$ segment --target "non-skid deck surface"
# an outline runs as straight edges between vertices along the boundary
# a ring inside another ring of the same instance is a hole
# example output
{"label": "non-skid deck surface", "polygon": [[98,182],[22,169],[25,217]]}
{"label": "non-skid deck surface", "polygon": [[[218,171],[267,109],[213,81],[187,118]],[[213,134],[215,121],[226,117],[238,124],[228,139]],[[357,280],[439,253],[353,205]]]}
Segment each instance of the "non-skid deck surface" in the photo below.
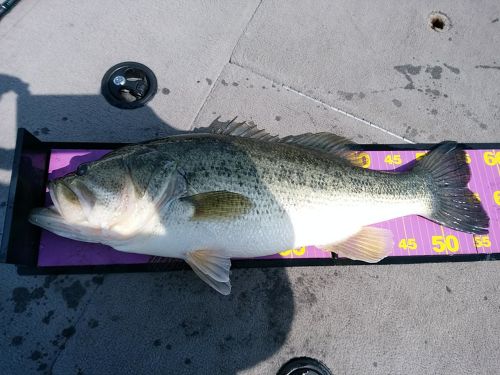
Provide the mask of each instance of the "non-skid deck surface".
{"label": "non-skid deck surface", "polygon": [[[379,223],[373,226],[387,228],[394,233],[394,247],[390,256],[399,257],[490,253],[500,253],[500,150],[490,150],[467,150],[472,176],[469,186],[477,195],[490,217],[490,234],[482,236],[476,236],[452,230],[417,216],[410,216]],[[141,264],[159,261],[157,257],[119,252],[103,245],[79,242],[63,238],[44,230],[41,237],[38,260],[39,267],[61,266],[108,265],[121,264]],[[74,170],[81,163],[98,159],[110,151],[104,150],[72,150],[56,149],[52,151],[49,166],[49,180],[62,176]],[[424,151],[364,151],[365,167],[377,170],[391,170],[402,168],[417,157],[423,155]],[[290,258],[295,259],[308,259],[331,258],[331,254],[310,246],[299,249],[288,249],[278,254],[260,259],[264,262],[268,259]]]}

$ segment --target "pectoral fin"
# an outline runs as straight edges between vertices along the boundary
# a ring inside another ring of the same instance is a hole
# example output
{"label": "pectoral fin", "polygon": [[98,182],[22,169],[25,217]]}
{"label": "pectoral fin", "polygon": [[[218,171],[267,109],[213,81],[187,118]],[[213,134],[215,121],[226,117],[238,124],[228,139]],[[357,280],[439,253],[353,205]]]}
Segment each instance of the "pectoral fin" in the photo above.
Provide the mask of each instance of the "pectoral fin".
{"label": "pectoral fin", "polygon": [[243,215],[251,209],[253,205],[252,201],[248,198],[240,194],[227,191],[215,191],[213,192],[207,192],[181,198],[181,200],[189,202],[194,206],[194,212],[192,218],[194,220],[219,219],[229,219],[238,217]]}
{"label": "pectoral fin", "polygon": [[393,248],[393,239],[392,232],[385,229],[373,227],[363,227],[360,231],[343,242],[319,247],[325,250],[337,253],[339,257],[344,257],[355,260],[359,260],[370,263],[376,263],[389,255]]}
{"label": "pectoral fin", "polygon": [[219,254],[215,251],[207,250],[199,250],[187,254],[186,261],[200,278],[213,288],[223,295],[229,295],[231,290],[230,277],[229,278],[230,272],[231,262],[229,258]]}

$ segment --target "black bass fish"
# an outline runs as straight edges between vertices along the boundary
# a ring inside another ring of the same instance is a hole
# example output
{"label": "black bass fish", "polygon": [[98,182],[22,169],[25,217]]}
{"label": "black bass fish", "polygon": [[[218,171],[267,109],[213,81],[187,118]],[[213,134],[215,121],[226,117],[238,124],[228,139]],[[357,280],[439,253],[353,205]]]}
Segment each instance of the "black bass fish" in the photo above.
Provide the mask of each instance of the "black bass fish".
{"label": "black bass fish", "polygon": [[230,258],[272,255],[285,249],[313,245],[349,258],[374,263],[387,256],[393,245],[392,232],[367,225],[407,215],[420,215],[450,228],[469,233],[486,234],[490,219],[467,186],[471,174],[463,152],[454,142],[443,142],[416,162],[412,171],[397,173],[382,172],[361,168],[347,146],[345,139],[329,133],[307,134],[278,138],[245,123],[225,123],[217,121],[193,134],[181,135],[121,148],[96,161],[80,165],[76,171],[49,183],[49,190],[54,205],[49,208],[36,208],[30,215],[30,222],[64,237],[81,241],[103,243],[121,251],[184,259],[203,280],[222,294],[230,294]]}

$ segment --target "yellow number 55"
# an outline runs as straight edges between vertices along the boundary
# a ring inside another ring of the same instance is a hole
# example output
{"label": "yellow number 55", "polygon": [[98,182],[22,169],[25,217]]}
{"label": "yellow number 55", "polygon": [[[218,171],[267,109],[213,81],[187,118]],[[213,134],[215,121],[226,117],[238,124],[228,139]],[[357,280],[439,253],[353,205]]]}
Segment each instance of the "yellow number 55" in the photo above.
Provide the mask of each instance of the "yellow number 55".
{"label": "yellow number 55", "polygon": [[482,236],[474,236],[474,240],[476,247],[480,248],[483,247],[491,247],[491,242],[488,236],[486,235]]}

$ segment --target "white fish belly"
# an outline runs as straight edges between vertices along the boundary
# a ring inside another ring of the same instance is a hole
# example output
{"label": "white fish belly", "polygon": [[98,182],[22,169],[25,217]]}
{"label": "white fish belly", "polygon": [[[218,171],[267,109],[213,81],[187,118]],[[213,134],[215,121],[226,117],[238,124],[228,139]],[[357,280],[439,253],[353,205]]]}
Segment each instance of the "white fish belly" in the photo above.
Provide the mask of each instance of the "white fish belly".
{"label": "white fish belly", "polygon": [[298,206],[288,210],[282,218],[265,218],[253,217],[253,219],[244,218],[227,221],[205,221],[193,222],[188,219],[190,214],[186,214],[186,220],[175,224],[158,222],[146,234],[122,247],[118,250],[168,257],[184,258],[188,252],[199,250],[215,250],[234,258],[248,258],[269,255],[292,248],[313,245],[319,246],[338,243],[352,236],[364,226],[403,216],[414,214],[426,215],[424,203],[417,200],[398,201],[394,200],[357,200],[351,201],[347,198],[321,205]]}
{"label": "white fish belly", "polygon": [[201,221],[192,221],[188,219],[179,223],[165,222],[157,222],[149,226],[148,230],[135,238],[122,244],[113,245],[117,250],[166,257],[184,258],[187,253],[198,250],[214,250],[231,257],[246,258],[269,255],[293,247],[293,229],[288,217],[264,221],[257,217],[252,220],[246,219],[237,219],[226,221],[211,220]]}
{"label": "white fish belly", "polygon": [[294,232],[294,247],[297,248],[302,246],[315,245],[325,245],[338,243],[343,241],[355,234],[364,226],[381,222],[399,217],[415,214],[426,215],[424,203],[416,200],[402,201],[373,201],[366,200],[350,201],[346,199],[333,204],[329,204],[319,207],[313,207],[290,212],[290,217],[293,224]]}

